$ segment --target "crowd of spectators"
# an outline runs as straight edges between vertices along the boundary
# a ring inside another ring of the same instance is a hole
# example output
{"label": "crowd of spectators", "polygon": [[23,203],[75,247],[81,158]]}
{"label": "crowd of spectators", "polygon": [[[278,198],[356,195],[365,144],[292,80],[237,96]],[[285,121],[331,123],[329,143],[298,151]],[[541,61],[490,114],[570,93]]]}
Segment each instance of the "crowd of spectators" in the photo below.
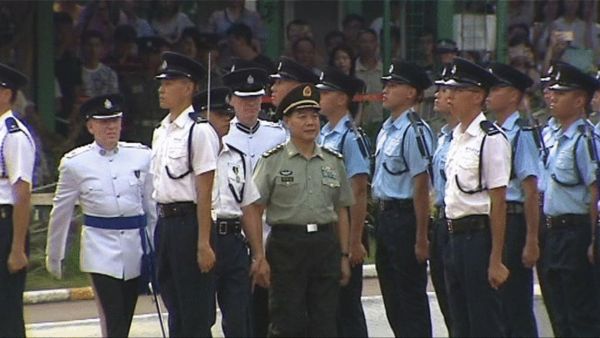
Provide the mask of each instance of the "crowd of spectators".
{"label": "crowd of spectators", "polygon": [[[225,0],[221,9],[216,10],[201,22],[183,11],[181,2],[173,0],[156,0],[151,2],[93,0],[82,4],[74,1],[54,1],[54,64],[56,84],[57,133],[50,135],[56,158],[69,149],[89,141],[78,113],[79,104],[89,97],[120,91],[127,99],[128,113],[125,120],[123,139],[150,144],[153,127],[165,114],[159,107],[157,95],[158,84],[153,76],[160,65],[160,54],[167,50],[177,51],[196,59],[208,68],[208,55],[213,84],[218,85],[235,60],[250,61],[272,72],[277,62],[264,55],[269,32],[259,14],[247,8],[244,0]],[[600,61],[600,27],[597,23],[597,1],[561,0],[526,1],[510,0],[509,4],[508,27],[508,63],[529,74],[537,83],[552,61],[564,60],[589,71],[595,70]],[[369,21],[359,14],[349,14],[342,19],[341,29],[325,32],[323,41],[317,41],[312,26],[304,19],[294,19],[285,24],[285,43],[281,54],[291,57],[317,74],[328,67],[335,67],[366,82],[365,93],[375,94],[363,104],[356,119],[373,135],[385,116],[376,94],[382,91],[381,76],[384,71],[382,59],[383,33],[383,17]],[[416,62],[427,69],[433,79],[438,77],[443,64],[450,62],[458,55],[477,61],[485,61],[477,51],[461,51],[453,40],[438,39],[434,33],[435,27],[427,27],[419,32],[409,32],[403,22],[401,1],[393,1],[391,8],[391,47],[392,59],[404,55],[402,39],[417,33]],[[538,90],[534,87],[525,108],[535,107]],[[432,91],[426,95],[423,111],[431,110],[426,99],[432,97]],[[434,116],[424,112],[425,118]]]}

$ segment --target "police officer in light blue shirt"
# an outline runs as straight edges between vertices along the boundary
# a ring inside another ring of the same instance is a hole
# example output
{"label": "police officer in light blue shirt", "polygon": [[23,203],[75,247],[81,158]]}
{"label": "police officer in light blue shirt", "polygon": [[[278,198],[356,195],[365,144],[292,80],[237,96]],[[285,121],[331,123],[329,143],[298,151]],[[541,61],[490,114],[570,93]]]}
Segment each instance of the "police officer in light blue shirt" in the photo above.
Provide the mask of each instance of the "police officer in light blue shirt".
{"label": "police officer in light blue shirt", "polygon": [[435,194],[433,220],[429,233],[430,243],[430,261],[429,259],[431,280],[435,290],[437,300],[444,318],[445,323],[449,332],[452,332],[452,322],[447,293],[446,289],[445,270],[444,262],[446,254],[448,239],[447,220],[445,214],[444,198],[446,181],[445,169],[449,148],[453,137],[452,133],[459,121],[450,112],[449,98],[450,92],[449,88],[445,86],[445,82],[449,78],[451,65],[446,65],[443,71],[440,79],[434,82],[438,87],[435,94],[434,109],[448,123],[442,126],[438,139],[437,147],[433,155],[433,187]]}
{"label": "police officer in light blue shirt", "polygon": [[340,292],[337,321],[339,335],[347,337],[368,337],[367,327],[361,300],[362,290],[363,261],[367,253],[368,241],[364,228],[364,223],[367,211],[367,200],[368,178],[370,174],[370,151],[364,134],[355,125],[350,112],[354,95],[363,91],[365,85],[362,80],[346,75],[339,71],[332,68],[321,74],[320,81],[316,87],[320,90],[321,96],[320,100],[321,112],[329,121],[321,130],[319,141],[319,145],[335,150],[343,155],[346,172],[351,184],[355,200],[355,204],[350,207],[350,243],[349,250],[351,269],[351,278],[348,284],[341,288]]}
{"label": "police officer in light blue shirt", "polygon": [[517,110],[526,90],[534,83],[527,75],[510,66],[494,62],[488,70],[497,77],[497,81],[491,89],[487,99],[487,108],[496,115],[498,125],[502,127],[511,146],[511,174],[506,194],[507,208],[505,243],[505,263],[510,271],[510,275],[500,293],[505,317],[506,332],[509,337],[537,336],[537,328],[533,308],[533,268],[539,256],[538,238],[539,218],[539,197],[537,187],[537,179],[540,170],[539,161],[539,150],[535,143],[533,131],[527,120],[521,118]]}
{"label": "police officer in light blue shirt", "polygon": [[397,60],[390,67],[388,73],[381,78],[384,83],[383,96],[383,106],[391,112],[390,116],[384,123],[377,137],[375,170],[372,183],[373,195],[379,202],[379,222],[376,235],[377,244],[376,265],[387,317],[395,336],[432,336],[428,297],[426,293],[427,275],[426,269],[429,252],[428,242],[430,162],[429,158],[433,148],[433,136],[428,125],[423,122],[412,108],[421,101],[423,91],[432,84],[424,70],[415,64]]}
{"label": "police officer in light blue shirt", "polygon": [[545,178],[544,211],[547,229],[544,246],[544,278],[547,289],[546,302],[551,308],[555,336],[600,336],[600,322],[597,299],[593,296],[595,292],[592,269],[591,245],[597,217],[597,190],[595,172],[595,165],[591,159],[589,131],[585,115],[587,106],[595,90],[600,89],[600,82],[571,65],[562,63],[554,66],[556,70],[548,87],[551,91],[550,109],[560,128],[554,135],[545,166]]}

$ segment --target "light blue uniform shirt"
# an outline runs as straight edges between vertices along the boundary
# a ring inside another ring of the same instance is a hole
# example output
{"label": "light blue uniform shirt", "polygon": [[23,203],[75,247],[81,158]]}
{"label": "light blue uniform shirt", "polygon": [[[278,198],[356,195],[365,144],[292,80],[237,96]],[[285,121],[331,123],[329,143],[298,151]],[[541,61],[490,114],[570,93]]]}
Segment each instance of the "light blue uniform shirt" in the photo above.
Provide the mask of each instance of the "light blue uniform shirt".
{"label": "light blue uniform shirt", "polygon": [[365,155],[361,150],[358,143],[357,136],[352,129],[350,117],[347,115],[341,119],[333,129],[329,122],[322,127],[318,143],[320,145],[336,151],[342,154],[348,178],[352,177],[359,174],[370,174],[370,156],[367,149]]}
{"label": "light blue uniform shirt", "polygon": [[[389,118],[384,122],[377,138],[375,171],[372,184],[373,196],[379,199],[412,199],[414,194],[414,181],[413,177],[428,170],[428,160],[420,153],[417,142],[415,129],[411,125],[408,115],[409,109],[393,121]],[[433,139],[428,125],[424,124],[426,128],[422,128],[426,146],[431,155]]]}
{"label": "light blue uniform shirt", "polygon": [[[546,126],[544,127],[541,132],[544,142],[543,146],[545,146],[548,152],[552,148],[554,141],[554,135],[560,128],[560,126],[552,116],[548,121]],[[540,161],[541,174],[538,177],[538,189],[541,193],[546,191],[545,183],[547,180],[546,176],[545,165],[543,157],[541,152],[539,157]]]}
{"label": "light blue uniform shirt", "polygon": [[523,180],[530,176],[539,176],[540,168],[540,164],[539,151],[534,140],[532,130],[524,130],[518,125],[519,113],[515,112],[507,118],[502,127],[511,146],[512,157],[511,178],[507,189],[506,200],[509,202],[524,202],[524,193],[521,184]]}
{"label": "light blue uniform shirt", "polygon": [[[595,166],[588,151],[586,138],[578,128],[586,123],[583,119],[579,119],[565,130],[561,129],[554,133],[547,163],[545,167],[546,187],[544,198],[544,213],[549,216],[555,216],[563,214],[587,214],[589,210],[590,195],[588,186],[595,181]],[[571,187],[559,184],[557,180],[569,184],[573,184],[581,180],[581,183]],[[578,167],[580,175],[576,175]]]}
{"label": "light blue uniform shirt", "polygon": [[438,145],[433,156],[434,185],[435,197],[435,206],[441,206],[444,204],[444,198],[446,182],[445,168],[447,160],[447,156],[450,145],[453,130],[446,124],[441,129],[441,133],[438,139]]}

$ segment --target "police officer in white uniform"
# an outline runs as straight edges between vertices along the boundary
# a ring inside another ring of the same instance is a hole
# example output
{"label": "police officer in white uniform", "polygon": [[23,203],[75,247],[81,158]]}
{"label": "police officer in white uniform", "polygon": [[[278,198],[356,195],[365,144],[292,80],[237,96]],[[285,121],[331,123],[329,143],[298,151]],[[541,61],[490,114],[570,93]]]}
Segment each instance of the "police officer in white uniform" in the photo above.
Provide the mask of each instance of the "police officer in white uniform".
{"label": "police officer in white uniform", "polygon": [[151,150],[140,143],[119,142],[123,112],[122,107],[123,99],[118,93],[94,97],[83,104],[80,109],[86,120],[88,130],[94,137],[93,143],[72,150],[62,158],[59,168],[59,178],[50,216],[46,252],[46,269],[57,278],[62,278],[62,263],[65,256],[67,238],[76,202],[80,204],[84,217],[81,233],[80,266],[82,271],[90,273],[104,337],[123,337],[128,335],[137,299],[142,267],[142,255],[149,252],[148,242],[155,227],[156,219],[156,207],[152,197],[152,180],[149,174]]}
{"label": "police officer in white uniform", "polygon": [[22,122],[16,118],[11,108],[16,96],[18,89],[27,83],[26,76],[12,68],[0,63],[0,199],[0,336],[25,337],[23,314],[23,304],[22,297],[25,284],[28,260],[28,240],[27,231],[29,223],[31,188],[34,164],[35,145],[29,132]]}
{"label": "police officer in white uniform", "polygon": [[153,137],[151,170],[154,181],[154,198],[158,204],[159,217],[157,227],[158,245],[158,280],[161,287],[161,294],[169,313],[169,331],[171,336],[211,336],[211,299],[214,287],[212,269],[215,263],[215,256],[211,241],[211,195],[219,145],[210,127],[205,123],[198,123],[189,115],[194,112],[192,100],[206,71],[202,65],[187,57],[177,53],[165,52],[162,56],[163,62],[156,77],[161,83],[158,93],[161,107],[170,111],[155,129]]}
{"label": "police officer in white uniform", "polygon": [[[257,209],[252,205],[260,196],[252,178],[252,169],[250,158],[240,150],[222,140],[230,128],[230,122],[236,113],[229,104],[230,88],[221,87],[210,90],[210,108],[207,103],[209,92],[205,91],[194,98],[195,110],[206,117],[214,132],[214,137],[219,139],[220,148],[213,192],[213,219],[214,245],[217,257],[215,266],[216,286],[216,295],[222,315],[222,329],[226,337],[247,337],[250,333],[249,319],[248,315],[251,291],[251,279],[263,281],[268,264],[264,258],[262,240],[262,221]],[[249,256],[248,246],[250,246],[252,257]]]}
{"label": "police officer in white uniform", "polygon": [[448,221],[449,241],[447,258],[445,262],[449,304],[451,309],[453,336],[467,337],[494,336],[503,336],[505,332],[502,319],[500,298],[497,290],[508,277],[508,271],[502,262],[506,214],[506,190],[510,175],[510,145],[500,127],[486,120],[481,110],[490,87],[499,80],[485,69],[462,58],[457,58],[454,62],[449,80],[444,84],[450,88],[451,114],[459,120],[459,124],[455,127],[447,158],[446,170],[445,211]]}
{"label": "police officer in white uniform", "polygon": [[[232,89],[232,94],[230,103],[234,108],[236,116],[231,122],[230,130],[224,138],[225,142],[244,152],[249,157],[251,164],[250,171],[253,171],[259,159],[263,153],[286,141],[287,134],[284,128],[279,124],[262,120],[258,118],[261,107],[261,101],[265,94],[265,87],[269,81],[266,72],[258,67],[238,68],[222,77],[224,84]],[[254,290],[253,299],[253,305],[251,313],[254,336],[267,336],[268,317],[267,290],[257,285]],[[267,237],[269,227],[265,224],[263,231],[263,238]]]}

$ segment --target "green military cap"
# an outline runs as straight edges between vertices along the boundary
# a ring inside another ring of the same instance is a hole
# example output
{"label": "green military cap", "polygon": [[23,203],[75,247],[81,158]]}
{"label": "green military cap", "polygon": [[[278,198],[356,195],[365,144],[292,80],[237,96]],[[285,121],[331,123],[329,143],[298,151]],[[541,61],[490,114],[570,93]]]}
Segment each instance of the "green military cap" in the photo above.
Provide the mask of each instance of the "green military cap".
{"label": "green military cap", "polygon": [[312,108],[320,111],[320,95],[318,89],[313,84],[305,83],[291,90],[282,100],[280,104],[277,108],[276,115],[278,116],[289,115],[294,111],[299,109]]}

